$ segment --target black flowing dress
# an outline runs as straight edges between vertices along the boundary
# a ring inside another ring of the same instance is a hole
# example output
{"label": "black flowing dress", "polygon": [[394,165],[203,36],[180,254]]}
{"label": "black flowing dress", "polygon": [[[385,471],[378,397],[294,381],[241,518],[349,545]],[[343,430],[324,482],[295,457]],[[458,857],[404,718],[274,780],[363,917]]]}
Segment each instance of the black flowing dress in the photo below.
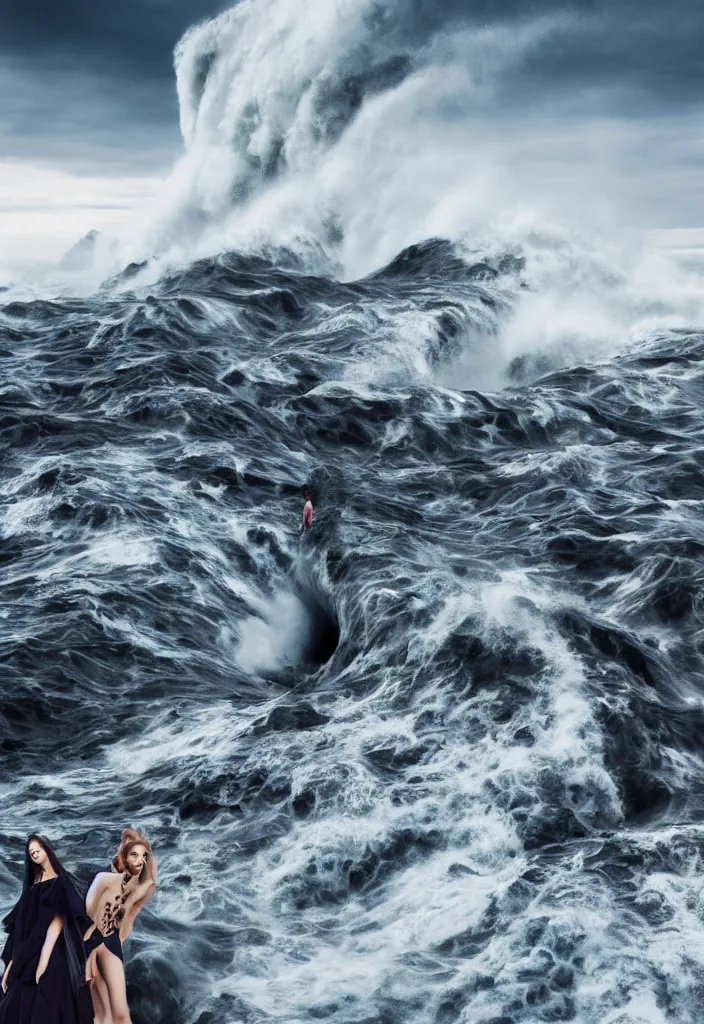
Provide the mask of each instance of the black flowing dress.
{"label": "black flowing dress", "polygon": [[[60,875],[55,878],[30,885],[23,893],[18,903],[3,922],[9,934],[2,956],[5,966],[12,962],[6,995],[0,994],[0,1024],[91,1024],[93,1016],[90,994],[84,979],[85,959],[82,936],[87,923],[83,903],[68,877]],[[65,924],[55,944],[46,970],[37,984],[35,978],[38,963],[49,925],[56,915],[61,915]]]}

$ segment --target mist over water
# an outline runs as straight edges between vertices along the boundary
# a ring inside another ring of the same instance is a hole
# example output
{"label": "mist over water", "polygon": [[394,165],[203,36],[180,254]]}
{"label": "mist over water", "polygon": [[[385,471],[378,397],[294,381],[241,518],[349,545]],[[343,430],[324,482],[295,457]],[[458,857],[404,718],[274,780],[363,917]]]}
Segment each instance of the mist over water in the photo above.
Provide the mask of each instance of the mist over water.
{"label": "mist over water", "polygon": [[[634,187],[618,187],[611,123],[597,112],[578,128],[585,111],[570,110],[562,96],[537,97],[530,116],[506,101],[506,83],[523,72],[542,47],[563,45],[580,24],[579,14],[558,8],[505,22],[487,19],[488,11],[447,0],[432,4],[367,0],[322,0],[312,18],[303,0],[246,1],[191,30],[176,48],[176,73],[185,151],[166,186],[156,214],[133,240],[132,252],[177,260],[265,242],[295,247],[319,270],[322,250],[353,277],[376,269],[405,247],[429,236],[456,237],[462,231],[514,234],[521,238],[533,227],[544,233],[552,222],[613,230],[617,209],[627,204]],[[568,169],[556,189],[555,171],[563,161]],[[595,142],[604,155],[594,160]]]}
{"label": "mist over water", "polygon": [[[122,258],[139,260],[94,289],[0,293],[1,404],[0,603],[0,796],[3,805],[0,904],[16,899],[23,838],[39,825],[78,874],[104,867],[124,825],[145,829],[159,857],[159,889],[124,948],[134,1024],[299,1024],[537,1024],[699,1024],[704,993],[702,570],[702,277],[627,239],[593,241],[559,218],[561,200],[509,161],[518,143],[474,113],[501,85],[501,76],[570,24],[560,11],[514,25],[468,23],[461,5],[333,3],[242,3],[182,39],[176,61],[185,151],[152,218],[123,242]],[[299,537],[303,483],[313,490],[315,527]]]}

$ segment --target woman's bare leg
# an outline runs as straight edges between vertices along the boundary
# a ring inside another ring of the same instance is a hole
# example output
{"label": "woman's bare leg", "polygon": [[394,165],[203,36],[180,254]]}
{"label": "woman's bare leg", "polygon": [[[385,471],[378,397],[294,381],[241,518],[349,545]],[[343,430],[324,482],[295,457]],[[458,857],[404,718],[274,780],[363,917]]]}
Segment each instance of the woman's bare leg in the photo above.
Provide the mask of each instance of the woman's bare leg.
{"label": "woman's bare leg", "polygon": [[112,1024],[107,986],[100,972],[97,957],[97,949],[91,952],[86,965],[86,979],[89,983],[89,987],[94,1013],[94,1024]]}
{"label": "woman's bare leg", "polygon": [[109,999],[110,1017],[111,1024],[132,1024],[126,994],[126,984],[123,964],[118,957],[108,950],[104,945],[98,948],[98,963],[102,977],[105,982]]}
{"label": "woman's bare leg", "polygon": [[110,1005],[109,994],[106,982],[98,966],[90,984],[90,989],[94,1012],[94,1024],[114,1024],[110,1009]]}

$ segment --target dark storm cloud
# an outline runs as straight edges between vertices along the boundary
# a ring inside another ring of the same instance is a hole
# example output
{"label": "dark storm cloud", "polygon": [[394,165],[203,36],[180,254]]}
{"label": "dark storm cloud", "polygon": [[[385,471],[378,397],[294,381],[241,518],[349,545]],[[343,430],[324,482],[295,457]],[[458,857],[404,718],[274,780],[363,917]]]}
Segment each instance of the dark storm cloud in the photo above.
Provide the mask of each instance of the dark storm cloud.
{"label": "dark storm cloud", "polygon": [[[0,156],[54,160],[78,169],[90,163],[118,168],[127,163],[137,172],[166,166],[180,149],[172,59],[174,45],[188,26],[229,6],[224,0],[3,0],[0,4],[0,85],[4,101],[0,113]],[[414,55],[439,31],[452,32],[470,25],[517,24],[545,15],[565,15],[563,24],[540,41],[499,83],[496,101],[508,108],[564,97],[580,98],[604,109],[612,104],[642,115],[665,106],[700,102],[704,81],[701,40],[704,36],[704,3],[698,0],[570,0],[381,0],[370,17],[379,19],[379,31],[387,34],[398,52],[412,68]]]}
{"label": "dark storm cloud", "polygon": [[220,10],[228,4],[219,0],[106,0],[3,0],[0,10],[0,51],[33,62],[47,59],[68,65],[74,59],[84,71],[93,69],[110,74],[128,71],[141,77],[171,78],[171,55],[178,38],[191,24]]}
{"label": "dark storm cloud", "polygon": [[428,34],[442,29],[451,31],[468,23],[482,26],[517,23],[548,15],[566,15],[565,26],[553,34],[528,57],[524,70],[530,74],[535,86],[573,88],[615,86],[641,91],[657,99],[678,101],[699,100],[704,86],[704,62],[701,55],[704,32],[704,3],[697,0],[537,0],[401,0],[395,8],[394,26],[400,38],[405,37],[412,45],[421,43]]}
{"label": "dark storm cloud", "polygon": [[[378,6],[391,13],[392,31],[411,44],[420,44],[435,30],[467,24],[508,23],[560,12],[579,16],[571,30],[558,34],[535,55],[535,73],[548,81],[622,79],[652,90],[683,96],[698,94],[704,81],[704,63],[701,58],[701,42],[704,29],[704,4],[699,0],[473,0],[387,0]],[[231,5],[224,0],[20,0],[4,0],[0,6],[0,52],[33,65],[47,62],[58,69],[90,71],[109,77],[131,76],[141,80],[154,78],[171,83],[173,46],[188,26]],[[315,18],[315,5],[311,5],[311,17]]]}
{"label": "dark storm cloud", "polygon": [[701,42],[704,31],[704,4],[690,0],[673,0],[669,3],[654,3],[650,0],[614,3],[598,2],[582,5],[580,16],[572,30],[559,33],[539,52],[534,53],[528,63],[533,76],[546,83],[553,82],[572,89],[614,85],[640,92],[653,100],[666,102],[699,101],[704,85],[704,64],[701,57]]}
{"label": "dark storm cloud", "polygon": [[151,173],[168,167],[180,145],[176,102],[170,82],[139,81],[82,70],[61,71],[50,65],[40,69],[30,68],[19,60],[0,57],[0,92],[4,100],[0,110],[0,157],[52,164],[87,173],[98,173],[103,169],[112,173]]}
{"label": "dark storm cloud", "polygon": [[92,173],[102,167],[107,173],[146,173],[167,168],[179,150],[178,116],[173,73],[173,47],[189,25],[222,9],[222,0],[55,0],[2,0],[0,7],[0,92],[4,98],[0,113],[0,156],[59,164],[71,169]]}

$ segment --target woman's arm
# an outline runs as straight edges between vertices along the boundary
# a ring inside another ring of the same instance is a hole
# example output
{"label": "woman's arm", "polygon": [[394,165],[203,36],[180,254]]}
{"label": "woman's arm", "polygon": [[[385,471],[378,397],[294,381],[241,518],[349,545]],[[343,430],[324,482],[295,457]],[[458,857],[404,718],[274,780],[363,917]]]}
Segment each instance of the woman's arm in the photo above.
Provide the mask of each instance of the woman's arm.
{"label": "woman's arm", "polygon": [[126,909],[125,915],[120,926],[120,936],[121,940],[128,938],[131,933],[135,919],[140,909],[153,897],[157,883],[157,864],[153,853],[147,863],[145,880],[138,885],[134,892],[134,897]]}
{"label": "woman's arm", "polygon": [[152,853],[146,865],[145,879],[136,887],[134,899],[130,906],[140,908],[153,896],[157,883],[157,864],[156,859]]}
{"label": "woman's arm", "polygon": [[12,910],[1,922],[7,933],[7,936],[3,950],[0,957],[7,968],[13,959],[14,945],[14,929],[22,899],[22,897]]}
{"label": "woman's arm", "polygon": [[14,928],[22,898],[18,902],[9,914],[2,920],[2,924],[8,933],[4,948],[0,957],[5,965],[5,968],[0,986],[3,992],[7,990],[8,981],[11,965],[12,967],[14,948]]}
{"label": "woman's arm", "polygon": [[35,980],[38,985],[40,979],[47,969],[51,955],[57,940],[64,926],[64,918],[57,914],[52,920],[47,930],[46,936],[42,948],[35,976]]}

